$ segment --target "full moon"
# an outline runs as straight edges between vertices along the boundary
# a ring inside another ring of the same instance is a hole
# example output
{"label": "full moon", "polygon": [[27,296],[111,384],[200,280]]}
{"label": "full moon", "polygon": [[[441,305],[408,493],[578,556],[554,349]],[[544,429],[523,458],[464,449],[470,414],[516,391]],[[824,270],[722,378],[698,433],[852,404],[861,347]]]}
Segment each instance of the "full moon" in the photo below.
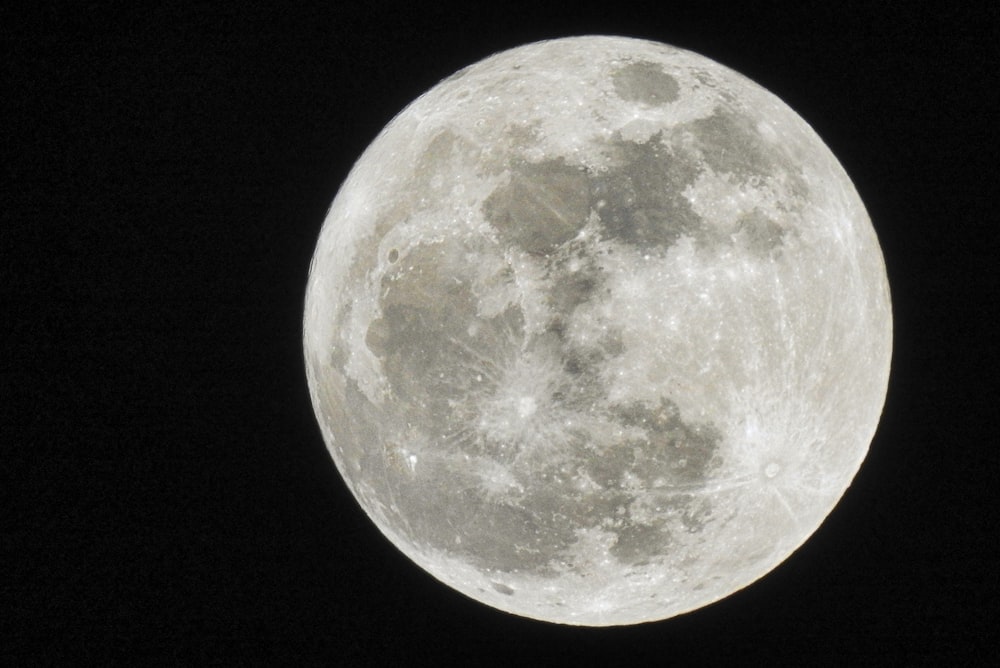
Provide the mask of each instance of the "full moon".
{"label": "full moon", "polygon": [[479,602],[525,617],[574,625],[622,625],[665,619],[719,600],[765,576],[810,537],[846,491],[868,451],[885,399],[891,358],[891,306],[883,256],[866,210],[844,169],[808,124],[778,98],[738,73],[697,54],[659,43],[622,37],[586,36],[534,43],[493,55],[443,80],[395,117],[360,157],[333,202],[316,245],[304,303],[304,355],[310,393],[322,435],[343,478],[364,511],[394,545],[437,579]]}

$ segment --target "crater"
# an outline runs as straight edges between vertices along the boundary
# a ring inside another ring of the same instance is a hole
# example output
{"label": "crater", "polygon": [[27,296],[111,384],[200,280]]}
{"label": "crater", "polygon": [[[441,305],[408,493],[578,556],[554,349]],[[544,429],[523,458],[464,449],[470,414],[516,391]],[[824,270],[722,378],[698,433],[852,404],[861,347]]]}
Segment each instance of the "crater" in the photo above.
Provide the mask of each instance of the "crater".
{"label": "crater", "polygon": [[499,593],[505,595],[510,596],[514,594],[514,589],[504,584],[497,582],[491,582],[491,586]]}
{"label": "crater", "polygon": [[616,94],[625,101],[636,102],[652,106],[661,106],[679,99],[679,86],[675,78],[664,72],[660,65],[650,62],[643,61],[630,64],[616,71],[612,76],[612,80]]}

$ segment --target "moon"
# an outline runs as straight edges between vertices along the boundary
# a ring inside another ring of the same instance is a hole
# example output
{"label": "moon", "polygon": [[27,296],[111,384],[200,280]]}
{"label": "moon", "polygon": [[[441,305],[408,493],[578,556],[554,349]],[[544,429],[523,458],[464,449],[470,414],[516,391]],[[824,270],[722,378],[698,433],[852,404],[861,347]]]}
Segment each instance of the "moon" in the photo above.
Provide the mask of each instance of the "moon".
{"label": "moon", "polygon": [[361,156],[338,193],[321,230],[309,273],[304,312],[304,356],[310,394],[323,438],[347,486],[382,533],[416,564],[457,591],[508,613],[563,624],[605,626],[662,620],[720,600],[766,575],[810,537],[844,494],[868,452],[885,400],[891,357],[891,305],[883,256],[866,210],[844,169],[808,124],[778,98],[745,77],[700,55],[664,44],[622,37],[584,36],[535,43],[495,54],[443,80],[395,117]]}

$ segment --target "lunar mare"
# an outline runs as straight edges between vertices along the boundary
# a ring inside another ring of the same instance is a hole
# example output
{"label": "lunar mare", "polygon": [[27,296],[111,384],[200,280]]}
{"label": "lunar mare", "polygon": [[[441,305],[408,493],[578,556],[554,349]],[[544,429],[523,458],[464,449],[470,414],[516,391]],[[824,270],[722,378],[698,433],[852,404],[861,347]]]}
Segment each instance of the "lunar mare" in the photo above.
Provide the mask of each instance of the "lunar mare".
{"label": "lunar mare", "polygon": [[616,37],[579,37],[532,44],[494,55],[442,81],[395,117],[360,158],[339,192],[323,226],[309,273],[304,320],[304,349],[308,382],[318,422],[336,465],[363,509],[397,548],[441,581],[483,603],[523,616],[566,624],[615,625],[663,619],[709,604],[755,581],[785,559],[814,532],[845,491],[866,455],[885,400],[891,352],[891,310],[885,268],[875,233],[850,179],[814,131],[778,98],[737,73],[694,53],[652,42]]}

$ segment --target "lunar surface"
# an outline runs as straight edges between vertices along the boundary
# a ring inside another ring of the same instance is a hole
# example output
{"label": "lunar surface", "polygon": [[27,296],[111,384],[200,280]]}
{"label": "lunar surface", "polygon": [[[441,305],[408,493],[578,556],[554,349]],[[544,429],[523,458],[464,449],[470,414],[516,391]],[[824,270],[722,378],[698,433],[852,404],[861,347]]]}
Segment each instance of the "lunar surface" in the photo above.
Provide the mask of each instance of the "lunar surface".
{"label": "lunar surface", "polygon": [[881,250],[865,209],[845,171],[811,128],[779,99],[743,76],[696,54],[666,45],[627,38],[581,37],[536,43],[494,55],[444,80],[401,112],[362,155],[333,202],[315,250],[305,301],[304,348],[309,388],[323,437],[341,474],[363,509],[393,544],[436,578],[478,601],[518,615],[565,624],[620,625],[663,619],[704,606],[752,583],[784,560],[814,532],[844,493],[865,457],[884,403],[891,355],[890,298]]}

